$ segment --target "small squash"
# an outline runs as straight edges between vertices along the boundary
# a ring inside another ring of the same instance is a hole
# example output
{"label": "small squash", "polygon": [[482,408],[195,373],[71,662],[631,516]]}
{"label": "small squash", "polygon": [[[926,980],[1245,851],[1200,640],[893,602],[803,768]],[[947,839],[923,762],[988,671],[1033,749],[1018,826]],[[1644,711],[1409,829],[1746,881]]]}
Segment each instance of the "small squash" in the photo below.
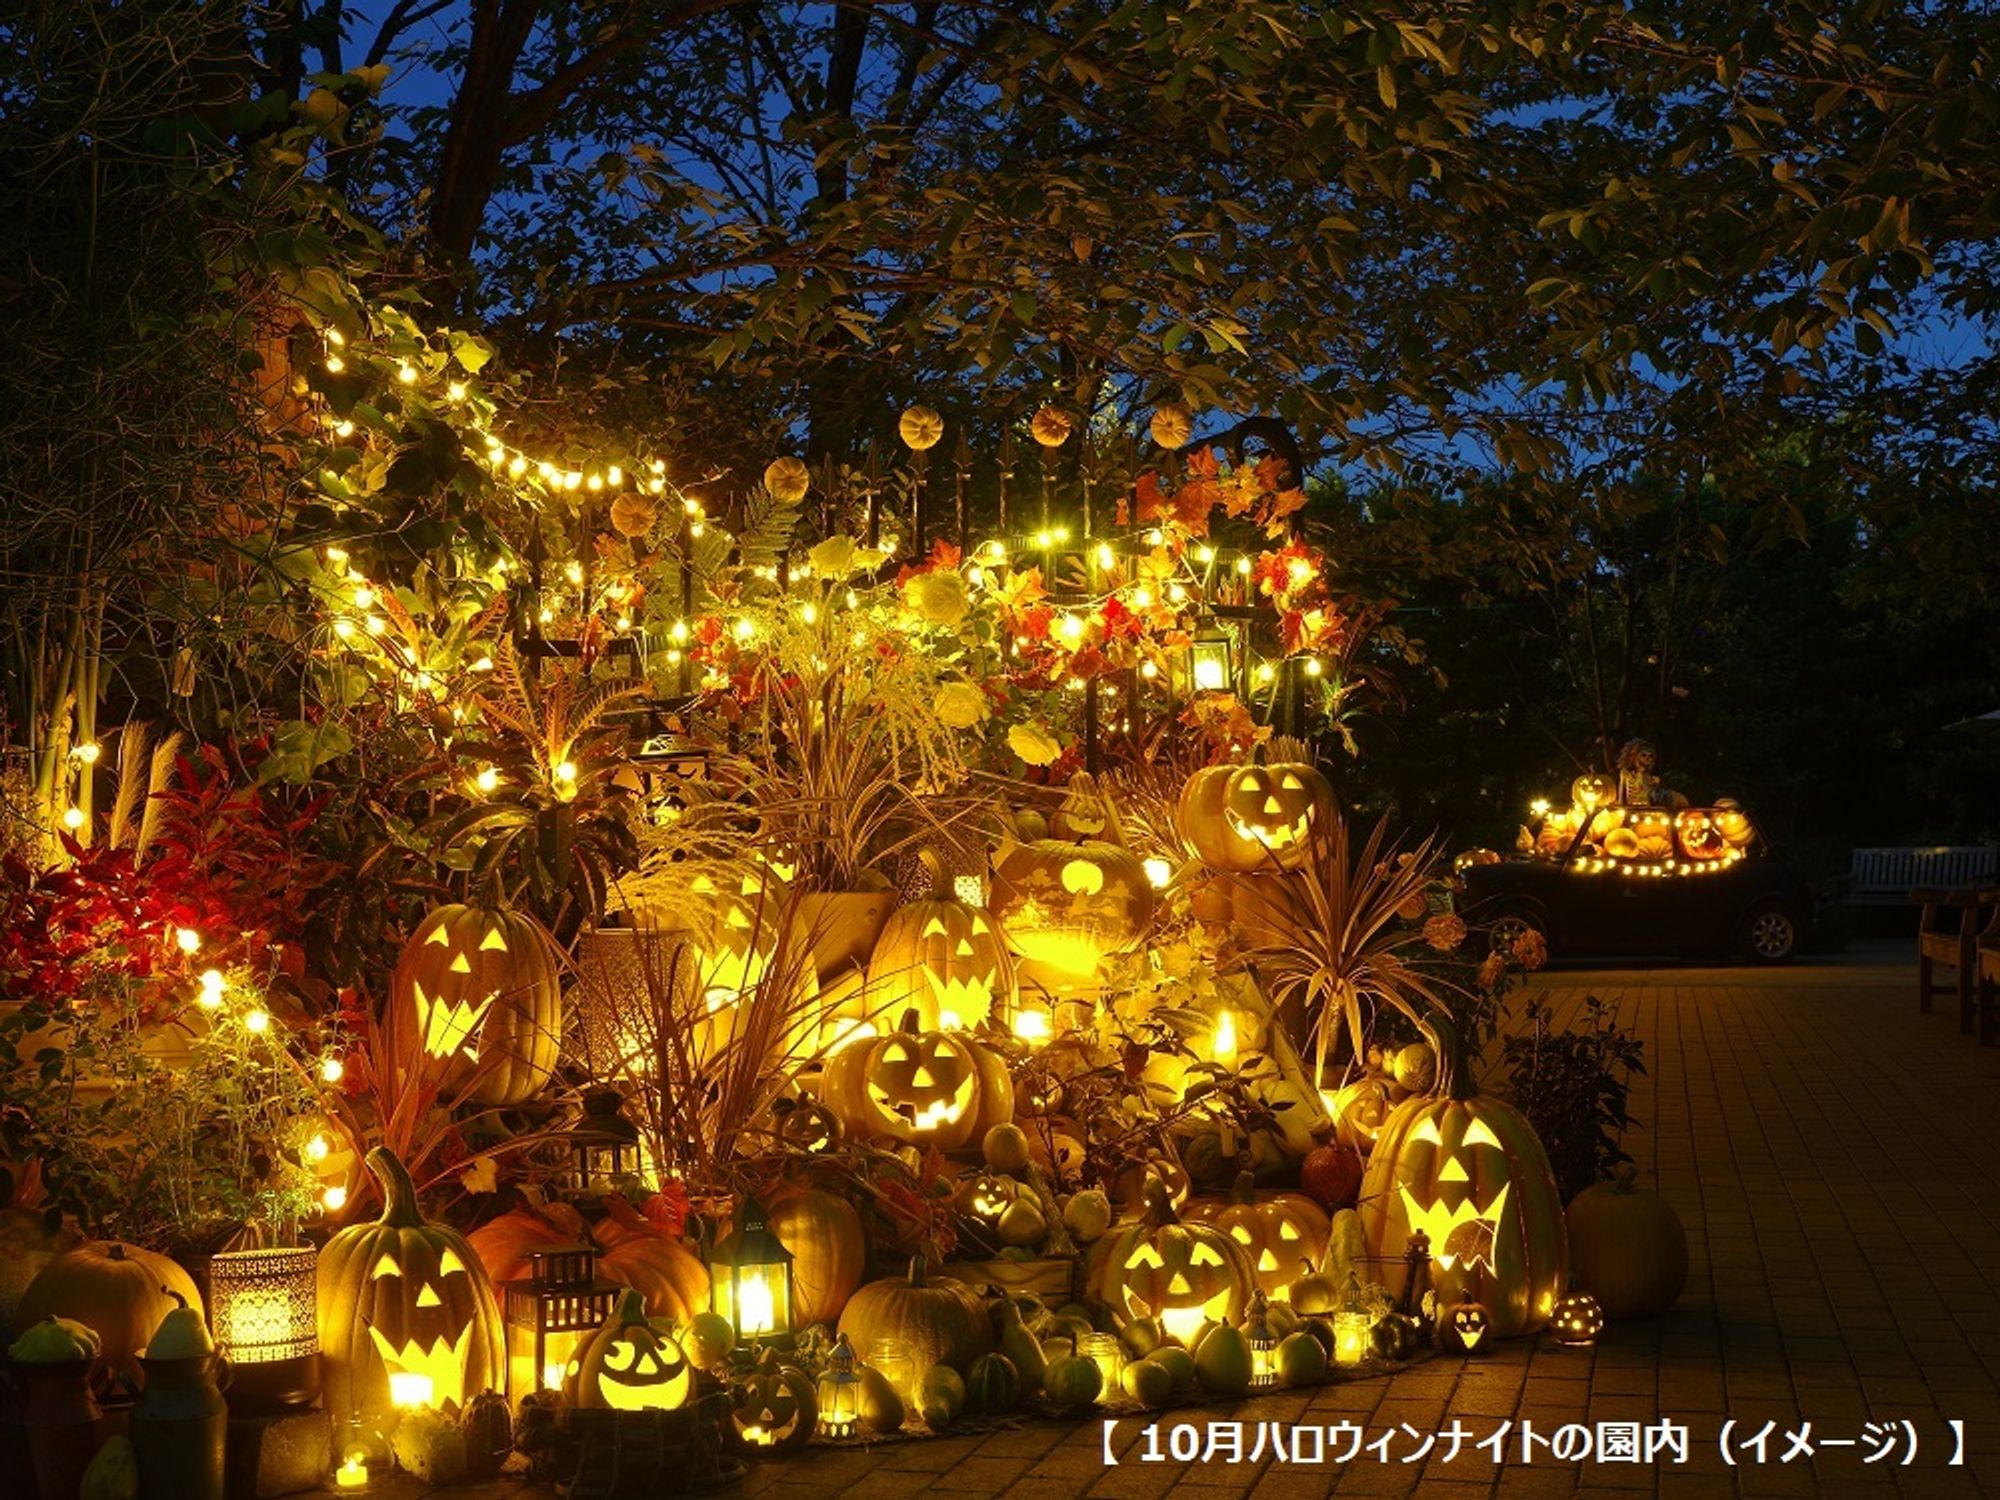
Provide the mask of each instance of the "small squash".
{"label": "small squash", "polygon": [[95,1331],[100,1344],[99,1355],[109,1366],[122,1366],[137,1358],[161,1322],[179,1305],[201,1312],[202,1298],[189,1274],[166,1256],[120,1241],[89,1241],[52,1259],[27,1287],[15,1311],[15,1326],[27,1328],[50,1316],[76,1321]]}
{"label": "small squash", "polygon": [[990,1417],[1003,1415],[1013,1410],[1023,1395],[1023,1381],[1014,1364],[1005,1354],[995,1352],[981,1355],[972,1361],[965,1374],[966,1410],[969,1415]]}
{"label": "small squash", "polygon": [[1075,1339],[1071,1337],[1067,1352],[1058,1353],[1048,1360],[1044,1374],[1044,1389],[1049,1400],[1061,1411],[1069,1412],[1087,1407],[1098,1401],[1103,1391],[1102,1370],[1094,1360],[1075,1354]]}
{"label": "small squash", "polygon": [[1239,1328],[1227,1324],[1210,1329],[1202,1339],[1194,1354],[1196,1376],[1203,1390],[1219,1395],[1241,1395],[1248,1390],[1252,1376],[1253,1366],[1248,1340]]}

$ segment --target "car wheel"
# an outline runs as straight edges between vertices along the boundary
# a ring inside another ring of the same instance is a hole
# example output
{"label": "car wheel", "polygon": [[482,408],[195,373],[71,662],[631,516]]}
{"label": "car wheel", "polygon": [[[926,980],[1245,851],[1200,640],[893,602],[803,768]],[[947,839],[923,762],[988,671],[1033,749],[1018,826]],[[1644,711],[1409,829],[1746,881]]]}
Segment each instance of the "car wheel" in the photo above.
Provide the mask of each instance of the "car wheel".
{"label": "car wheel", "polygon": [[1796,955],[1800,945],[1801,931],[1797,915],[1785,906],[1771,905],[1755,909],[1745,920],[1742,947],[1752,960],[1760,964],[1782,964],[1790,962]]}
{"label": "car wheel", "polygon": [[1539,917],[1529,911],[1518,909],[1502,912],[1487,925],[1488,951],[1510,957],[1519,938],[1531,932],[1541,936],[1546,947],[1548,936],[1546,927]]}

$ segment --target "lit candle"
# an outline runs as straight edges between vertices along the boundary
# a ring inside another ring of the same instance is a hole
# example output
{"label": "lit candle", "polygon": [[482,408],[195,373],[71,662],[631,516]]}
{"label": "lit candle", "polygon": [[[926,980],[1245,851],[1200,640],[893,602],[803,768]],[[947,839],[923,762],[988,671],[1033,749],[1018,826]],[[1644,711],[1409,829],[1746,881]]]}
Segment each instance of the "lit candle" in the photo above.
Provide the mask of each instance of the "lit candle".
{"label": "lit candle", "polygon": [[426,1374],[411,1372],[391,1372],[389,1376],[390,1398],[393,1406],[404,1409],[428,1406],[433,1398],[433,1378]]}
{"label": "lit candle", "polygon": [[335,1486],[340,1489],[355,1490],[366,1488],[369,1482],[369,1472],[367,1464],[361,1454],[348,1455],[335,1473]]}
{"label": "lit candle", "polygon": [[1232,1011],[1225,1008],[1221,1012],[1215,1028],[1212,1049],[1212,1061],[1221,1064],[1234,1064],[1237,1053],[1237,1042],[1236,1027]]}
{"label": "lit candle", "polygon": [[773,1295],[767,1280],[761,1271],[745,1273],[739,1285],[738,1332],[740,1336],[749,1337],[771,1333],[775,1325]]}

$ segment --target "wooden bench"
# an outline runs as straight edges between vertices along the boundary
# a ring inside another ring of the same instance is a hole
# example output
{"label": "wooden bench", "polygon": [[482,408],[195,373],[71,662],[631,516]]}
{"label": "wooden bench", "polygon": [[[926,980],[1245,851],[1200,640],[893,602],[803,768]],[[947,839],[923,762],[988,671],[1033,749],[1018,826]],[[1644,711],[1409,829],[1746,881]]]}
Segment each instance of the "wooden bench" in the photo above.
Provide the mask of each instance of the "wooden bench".
{"label": "wooden bench", "polygon": [[[1961,1033],[1975,1030],[1976,1011],[1986,1010],[1986,966],[1982,950],[2000,947],[2000,890],[1990,888],[1967,890],[1916,889],[1908,894],[1923,907],[1918,936],[1918,976],[1920,1011],[1931,1012],[1935,969],[1940,964],[1956,970]],[[1988,1033],[1993,1029],[1982,1013],[1977,1018],[1982,1043],[1990,1044]],[[1994,964],[1995,979],[2000,979],[2000,963]]]}
{"label": "wooden bench", "polygon": [[1854,849],[1851,855],[1847,902],[1866,905],[1899,905],[1915,898],[1918,891],[1982,889],[2000,884],[2000,847],[1990,846],[1949,846]]}
{"label": "wooden bench", "polygon": [[1996,907],[1996,914],[1978,944],[1977,1027],[1979,1045],[1984,1046],[2000,1045],[2000,907]]}

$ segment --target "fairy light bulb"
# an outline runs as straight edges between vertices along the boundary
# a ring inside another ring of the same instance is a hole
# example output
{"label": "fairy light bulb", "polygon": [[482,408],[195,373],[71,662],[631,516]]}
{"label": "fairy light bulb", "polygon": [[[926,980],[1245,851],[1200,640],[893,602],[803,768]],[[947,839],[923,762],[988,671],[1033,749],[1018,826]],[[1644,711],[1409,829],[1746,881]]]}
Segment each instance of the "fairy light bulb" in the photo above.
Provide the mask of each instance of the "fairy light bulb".
{"label": "fairy light bulb", "polygon": [[491,794],[498,787],[500,780],[498,770],[490,765],[481,769],[474,778],[475,787],[479,792]]}
{"label": "fairy light bulb", "polygon": [[565,577],[573,585],[580,585],[583,580],[583,569],[580,562],[572,560],[565,565]]}
{"label": "fairy light bulb", "polygon": [[225,983],[224,977],[218,969],[210,968],[202,972],[199,981],[200,987],[196,1002],[204,1009],[213,1010],[218,1008],[222,1005]]}
{"label": "fairy light bulb", "polygon": [[573,761],[565,760],[554,766],[552,774],[555,782],[563,786],[574,786],[578,777],[578,769]]}
{"label": "fairy light bulb", "polygon": [[1059,628],[1064,640],[1073,643],[1081,640],[1085,627],[1082,618],[1074,614],[1064,615]]}
{"label": "fairy light bulb", "polygon": [[587,490],[593,493],[600,492],[605,485],[602,476],[592,472],[586,479],[585,484]]}
{"label": "fairy light bulb", "polygon": [[177,927],[174,934],[176,945],[183,954],[191,955],[198,951],[201,946],[201,938],[199,933],[193,929],[185,927]]}
{"label": "fairy light bulb", "polygon": [[1303,668],[1307,676],[1311,678],[1317,678],[1321,676],[1323,671],[1323,663],[1316,657],[1307,657]]}
{"label": "fairy light bulb", "polygon": [[356,607],[363,610],[369,609],[375,601],[376,595],[371,586],[364,584],[355,588],[353,592],[353,602]]}
{"label": "fairy light bulb", "polygon": [[342,419],[334,424],[332,429],[336,436],[344,439],[352,436],[355,430],[355,425],[351,419]]}
{"label": "fairy light bulb", "polygon": [[325,1160],[330,1153],[330,1145],[323,1134],[315,1134],[306,1143],[304,1150],[305,1158],[310,1162],[319,1162]]}
{"label": "fairy light bulb", "polygon": [[341,618],[334,621],[333,630],[337,637],[343,640],[350,639],[354,632],[354,626],[352,620]]}
{"label": "fairy light bulb", "polygon": [[398,373],[398,379],[401,384],[412,385],[417,381],[417,372],[412,364],[407,361],[399,362]]}
{"label": "fairy light bulb", "polygon": [[253,1034],[260,1035],[268,1030],[270,1019],[269,1013],[260,1008],[249,1010],[242,1019],[246,1030]]}
{"label": "fairy light bulb", "polygon": [[524,456],[516,454],[507,464],[507,471],[510,477],[519,478],[524,475],[528,467],[528,461]]}
{"label": "fairy light bulb", "polygon": [[453,402],[463,401],[467,393],[467,387],[461,382],[453,381],[448,384],[447,389],[448,399]]}
{"label": "fairy light bulb", "polygon": [[85,820],[85,816],[80,808],[75,806],[70,806],[63,812],[61,820],[66,829],[75,831],[81,828]]}
{"label": "fairy light bulb", "polygon": [[328,354],[324,361],[324,367],[330,373],[339,374],[345,370],[345,361],[337,354]]}
{"label": "fairy light bulb", "polygon": [[387,620],[379,615],[371,614],[364,620],[364,627],[369,635],[378,636],[384,633],[387,627]]}
{"label": "fairy light bulb", "polygon": [[819,613],[816,605],[809,601],[801,606],[800,615],[804,623],[810,626],[818,622]]}
{"label": "fairy light bulb", "polygon": [[564,490],[573,491],[581,486],[583,479],[582,471],[570,470],[563,473],[562,482]]}
{"label": "fairy light bulb", "polygon": [[338,1057],[328,1057],[320,1065],[319,1074],[323,1082],[338,1083],[342,1080],[345,1071],[343,1062]]}
{"label": "fairy light bulb", "polygon": [[613,464],[608,467],[605,477],[605,482],[614,487],[621,485],[624,477],[622,469],[619,465]]}
{"label": "fairy light bulb", "polygon": [[1251,560],[1247,557],[1239,557],[1235,564],[1235,570],[1238,574],[1247,576],[1252,570]]}
{"label": "fairy light bulb", "polygon": [[1096,552],[1096,559],[1100,568],[1108,570],[1114,567],[1117,561],[1115,553],[1109,544],[1100,544]]}
{"label": "fairy light bulb", "polygon": [[755,633],[755,625],[748,617],[737,619],[733,628],[733,633],[739,641],[747,642],[752,639]]}
{"label": "fairy light bulb", "polygon": [[1197,561],[1204,565],[1213,563],[1216,555],[1213,546],[1203,545],[1197,549],[1196,554]]}
{"label": "fairy light bulb", "polygon": [[340,1184],[326,1188],[321,1195],[321,1202],[324,1209],[329,1212],[338,1212],[345,1207],[348,1197],[346,1188]]}
{"label": "fairy light bulb", "polygon": [[1147,680],[1157,679],[1159,669],[1155,662],[1149,659],[1141,663],[1139,669],[1140,675]]}

